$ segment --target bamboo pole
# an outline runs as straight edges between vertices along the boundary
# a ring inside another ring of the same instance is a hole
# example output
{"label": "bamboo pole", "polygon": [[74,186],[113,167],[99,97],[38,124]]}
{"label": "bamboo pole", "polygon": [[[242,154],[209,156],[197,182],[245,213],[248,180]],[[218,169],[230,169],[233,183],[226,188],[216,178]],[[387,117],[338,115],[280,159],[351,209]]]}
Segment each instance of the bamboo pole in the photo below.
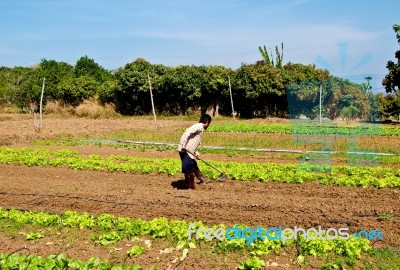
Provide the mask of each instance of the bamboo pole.
{"label": "bamboo pole", "polygon": [[39,108],[39,123],[37,123],[37,114],[36,114],[34,106],[31,104],[33,112],[34,122],[34,128],[37,133],[41,133],[43,126],[42,108],[43,100],[45,85],[45,78],[43,78],[43,80],[41,94]]}
{"label": "bamboo pole", "polygon": [[43,81],[41,94],[40,103],[40,131],[42,131],[43,125],[42,109],[44,92],[45,86],[45,78],[44,76]]}
{"label": "bamboo pole", "polygon": [[231,86],[230,77],[228,76],[229,91],[230,95],[231,104],[232,110],[232,115],[235,120],[235,113],[233,104],[233,100]]}
{"label": "bamboo pole", "polygon": [[320,125],[322,125],[322,84],[320,84],[319,91],[319,115]]}
{"label": "bamboo pole", "polygon": [[154,105],[152,90],[150,75],[148,73],[148,78],[149,84],[150,94],[152,109],[153,114],[154,118],[154,122],[155,126],[157,126],[156,115]]}

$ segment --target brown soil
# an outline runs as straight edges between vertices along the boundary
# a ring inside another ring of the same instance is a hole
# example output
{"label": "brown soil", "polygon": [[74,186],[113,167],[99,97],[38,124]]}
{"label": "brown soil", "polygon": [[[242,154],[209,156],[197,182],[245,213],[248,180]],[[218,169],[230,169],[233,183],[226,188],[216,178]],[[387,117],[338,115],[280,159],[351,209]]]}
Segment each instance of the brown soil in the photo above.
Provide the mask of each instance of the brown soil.
{"label": "brown soil", "polygon": [[366,229],[379,228],[383,229],[386,241],[390,243],[400,243],[400,220],[396,217],[390,222],[379,222],[376,217],[360,217],[356,215],[386,213],[395,214],[400,212],[399,200],[400,192],[395,189],[380,189],[370,188],[364,189],[348,187],[325,186],[315,183],[296,185],[292,184],[248,182],[239,181],[213,182],[203,186],[197,186],[197,190],[184,190],[175,188],[180,182],[180,177],[170,177],[162,175],[139,175],[90,171],[77,171],[65,168],[33,167],[10,165],[0,165],[0,177],[2,181],[2,207],[56,212],[61,212],[66,210],[87,211],[94,214],[108,213],[135,218],[151,218],[165,216],[169,218],[191,220],[202,220],[210,224],[225,223],[229,225],[239,223],[251,226],[315,226],[319,225],[324,226],[350,225],[354,229],[362,228]]}
{"label": "brown soil", "polygon": [[[65,209],[94,214],[108,213],[125,217],[149,219],[160,217],[190,221],[201,220],[208,224],[216,224],[223,223],[229,226],[239,223],[252,227],[260,226],[271,227],[312,227],[333,228],[347,227],[352,231],[378,229],[382,231],[386,245],[400,246],[400,191],[396,189],[357,188],[349,187],[324,186],[317,183],[310,183],[298,185],[292,184],[249,182],[240,181],[212,182],[202,186],[197,186],[195,191],[180,189],[183,181],[180,176],[170,177],[163,175],[141,175],[92,171],[77,171],[65,168],[39,167],[31,167],[12,165],[0,165],[0,207],[62,213]],[[50,229],[48,237],[29,243],[31,254],[48,255],[52,253],[65,252],[74,258],[86,259],[93,256],[121,262],[127,249],[135,243],[122,241],[115,247],[114,252],[89,242],[90,232],[75,232],[71,230],[71,239],[62,239]],[[152,128],[151,120],[143,119],[135,120],[125,119],[99,120],[77,119],[47,119],[46,128],[41,138],[58,137],[53,135],[64,133],[79,137],[107,132],[147,127]],[[228,256],[192,251],[190,257],[181,264],[182,269],[234,269],[238,262],[246,259],[249,254]],[[11,144],[20,146],[37,137],[33,129],[32,120],[17,120],[0,121],[0,144]],[[59,147],[53,146],[48,149],[66,148],[86,154],[111,155],[109,154],[177,158],[175,151],[158,152],[154,150],[138,151],[90,146]],[[159,250],[169,246],[161,241],[154,243],[154,248],[144,256],[140,257],[138,262],[146,265],[156,265],[161,269],[168,269],[167,264],[180,254],[176,251],[166,255],[160,255]],[[204,159],[258,162],[274,161],[286,162],[285,158],[279,161],[271,156],[257,156],[251,157],[204,154]],[[26,241],[21,235],[11,236],[0,233],[0,252],[11,252],[25,245]],[[295,269],[295,251],[289,251],[278,256],[270,255],[269,259],[280,264],[282,268]],[[170,126],[181,127],[186,126],[189,122],[167,120],[158,122],[160,126]],[[378,214],[386,213],[394,216],[391,220],[379,221]]]}
{"label": "brown soil", "polygon": [[[93,214],[110,213],[119,216],[148,219],[165,216],[170,219],[183,219],[187,221],[201,220],[208,224],[220,224],[233,225],[238,223],[254,227],[259,225],[269,227],[289,227],[300,226],[305,228],[322,226],[324,228],[332,227],[336,228],[347,227],[352,231],[379,229],[384,233],[385,243],[396,246],[400,244],[400,207],[398,203],[400,196],[399,190],[369,188],[365,189],[346,187],[324,186],[314,183],[298,185],[274,183],[244,182],[239,181],[213,182],[203,186],[198,186],[195,191],[174,188],[183,181],[178,177],[169,177],[162,175],[138,175],[92,171],[76,171],[64,168],[38,167],[30,167],[11,165],[0,165],[0,178],[2,182],[1,197],[2,207],[34,210],[60,213],[66,210],[74,210]],[[378,221],[377,215],[385,212],[396,216],[391,221]],[[95,249],[89,252],[90,256],[103,254]]]}
{"label": "brown soil", "polygon": [[186,126],[192,122],[168,120],[159,121],[156,128],[154,127],[154,123],[146,118],[136,118],[133,120],[129,118],[107,119],[64,118],[46,118],[43,122],[43,130],[40,134],[35,132],[33,120],[27,120],[25,115],[22,117],[11,117],[11,116],[0,122],[0,145],[9,145],[17,143],[25,143],[37,139],[47,139],[63,137],[83,138],[100,134],[137,129],[143,129],[145,128],[158,130],[167,127],[177,127]]}

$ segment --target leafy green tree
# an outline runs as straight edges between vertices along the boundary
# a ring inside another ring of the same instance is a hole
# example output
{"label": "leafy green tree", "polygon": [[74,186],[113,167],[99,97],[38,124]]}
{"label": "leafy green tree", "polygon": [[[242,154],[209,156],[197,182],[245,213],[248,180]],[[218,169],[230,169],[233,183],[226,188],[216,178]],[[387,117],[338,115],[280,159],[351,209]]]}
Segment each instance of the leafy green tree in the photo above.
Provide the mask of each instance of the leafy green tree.
{"label": "leafy green tree", "polygon": [[381,93],[378,94],[377,97],[379,101],[380,109],[382,116],[383,120],[390,120],[391,118],[398,119],[400,122],[400,94],[398,91],[397,93],[384,95]]}
{"label": "leafy green tree", "polygon": [[11,68],[4,67],[0,67],[0,105],[7,104],[10,100],[10,98],[8,94],[11,84],[10,82],[11,72]]}
{"label": "leafy green tree", "polygon": [[222,107],[224,112],[228,115],[232,113],[229,90],[229,77],[232,78],[234,77],[234,73],[232,70],[222,66],[204,66],[200,67],[203,73],[202,84],[202,89],[201,93],[200,104],[202,108],[202,112],[205,112],[213,116],[218,116],[220,112],[220,108]]}
{"label": "leafy green tree", "polygon": [[323,107],[322,113],[326,116],[326,109],[329,98],[332,94],[332,86],[331,88],[332,79],[329,75],[328,71],[316,68],[315,65],[306,65],[288,62],[284,67],[285,82],[289,107],[289,112],[290,118],[296,118],[303,115],[313,119],[319,114],[319,104],[320,86],[322,89],[322,101]]}
{"label": "leafy green tree", "polygon": [[197,111],[200,107],[200,100],[202,93],[202,88],[204,81],[204,74],[200,67],[184,65],[171,68],[167,71],[163,78],[162,84],[164,96],[169,96],[168,101],[163,98],[166,105],[171,113],[180,113],[184,114],[193,111]]}
{"label": "leafy green tree", "polygon": [[371,79],[372,81],[372,77],[371,76],[367,76],[366,78],[365,76],[366,82],[367,83],[363,83],[362,86],[366,94],[367,94],[370,106],[370,111],[368,119],[370,121],[376,121],[381,120],[381,114],[379,106],[379,101],[377,96],[372,93],[372,87],[370,84]]}
{"label": "leafy green tree", "polygon": [[110,79],[102,83],[98,89],[97,93],[99,101],[104,104],[107,103],[115,103],[116,101],[116,94],[118,90],[119,92],[120,87],[119,83],[117,79]]}
{"label": "leafy green tree", "polygon": [[71,77],[73,74],[73,67],[65,62],[58,62],[54,60],[49,60],[43,59],[40,64],[36,66],[31,68],[27,74],[22,78],[22,81],[17,93],[18,97],[18,105],[21,109],[25,108],[29,108],[31,104],[37,104],[39,103],[42,86],[43,82],[43,78],[46,78],[45,85],[45,91],[44,93],[45,97],[44,101],[51,99],[57,100],[60,96],[58,92],[58,84],[67,77]]}
{"label": "leafy green tree", "polygon": [[349,124],[349,121],[354,119],[358,114],[359,113],[359,109],[355,106],[354,105],[350,105],[350,106],[343,107],[340,111],[340,116],[345,119],[346,119],[347,124]]}
{"label": "leafy green tree", "polygon": [[378,97],[370,92],[368,93],[367,93],[369,101],[370,106],[370,110],[369,117],[368,117],[370,121],[380,121],[381,119],[381,112],[379,106],[379,101]]}
{"label": "leafy green tree", "polygon": [[277,44],[275,47],[275,59],[274,61],[274,57],[270,48],[269,47],[270,53],[269,55],[268,52],[268,51],[265,45],[263,47],[259,46],[259,50],[263,58],[264,63],[269,66],[280,68],[282,68],[283,58],[283,43],[281,43],[281,51],[280,53]]}
{"label": "leafy green tree", "polygon": [[[291,119],[298,118],[300,115],[304,115],[309,118],[313,119],[318,116],[319,110],[319,97],[320,89],[322,82],[318,80],[311,81],[302,81],[295,83],[291,83],[287,85],[287,96],[289,107],[289,114]],[[322,103],[326,105],[327,95],[328,97],[327,91],[323,91]],[[326,106],[323,106],[324,110],[322,115],[326,114]]]}
{"label": "leafy green tree", "polygon": [[[396,63],[392,61],[391,60],[387,62],[386,68],[388,69],[388,73],[383,80],[382,84],[385,88],[387,93],[399,91],[400,85],[400,50],[397,50],[395,54],[396,60],[397,58],[397,63]],[[400,45],[400,25],[395,24],[393,27],[394,32],[395,31],[398,42]]]}
{"label": "leafy green tree", "polygon": [[63,62],[58,62],[54,60],[49,60],[43,59],[39,65],[39,68],[35,70],[38,71],[34,75],[34,82],[35,86],[39,86],[41,89],[42,81],[44,77],[46,78],[45,87],[45,91],[48,96],[55,98],[58,96],[57,91],[57,86],[65,77],[69,77],[73,75],[73,66],[67,63]]}
{"label": "leafy green tree", "polygon": [[20,85],[16,90],[16,102],[18,107],[23,111],[27,111],[33,107],[37,107],[39,103],[43,81],[43,78],[46,78],[44,96],[45,94],[44,102],[49,99],[57,99],[57,85],[65,76],[71,76],[73,70],[72,66],[64,62],[58,62],[54,60],[49,60],[43,59],[40,64],[29,69],[29,72],[22,77]]}
{"label": "leafy green tree", "polygon": [[[333,119],[337,118],[340,115],[343,108],[352,106],[357,109],[357,114],[353,118],[367,119],[370,113],[371,106],[370,104],[368,95],[365,92],[362,86],[340,78],[334,78],[331,84],[332,88],[332,94],[329,99],[327,107],[327,112],[330,118]],[[352,109],[351,112],[355,112]]]}
{"label": "leafy green tree", "polygon": [[287,106],[284,79],[282,70],[268,65],[258,64],[251,65],[243,65],[237,70],[233,86],[233,96],[235,101],[235,108],[241,116],[246,118],[257,117],[277,116],[282,111],[287,112]]}
{"label": "leafy green tree", "polygon": [[[70,104],[75,106],[87,99],[93,97],[99,97],[99,99],[106,101],[112,100],[114,93],[110,93],[116,90],[115,78],[113,79],[112,75],[92,59],[85,56],[79,59],[74,67],[72,72],[70,72],[57,83],[56,91],[54,93],[53,98],[63,103]],[[112,80],[115,82],[108,82]]]}
{"label": "leafy green tree", "polygon": [[284,67],[284,71],[285,81],[288,83],[295,83],[309,81],[316,81],[325,80],[331,77],[327,70],[317,68],[315,65],[306,65],[298,63],[294,63],[288,62]]}
{"label": "leafy green tree", "polygon": [[78,105],[86,99],[93,97],[98,90],[100,86],[99,82],[98,82],[91,76],[81,76],[77,78],[73,77],[66,77],[58,84],[57,89],[57,95],[58,93],[57,99],[65,103],[73,105]]}
{"label": "leafy green tree", "polygon": [[[19,100],[20,84],[21,86],[23,80],[27,78],[27,74],[30,72],[30,68],[20,67],[9,68],[7,67],[0,67],[0,105],[10,106],[13,105],[17,105],[17,101]],[[20,109],[24,106],[19,106]]]}
{"label": "leafy green tree", "polygon": [[100,83],[102,83],[107,80],[111,77],[109,73],[92,59],[87,56],[83,56],[77,61],[75,65],[74,70],[75,77],[86,76],[90,76],[94,78]]}
{"label": "leafy green tree", "polygon": [[[134,61],[125,65],[125,66],[117,71],[116,76],[118,81],[119,87],[115,95],[117,110],[123,114],[132,115],[138,115],[151,112],[150,96],[149,89],[149,82],[148,78],[149,74],[153,78],[158,75],[158,72],[162,73],[163,72],[161,68],[152,65],[144,59],[139,58]],[[157,90],[155,86],[152,91],[155,98]]]}

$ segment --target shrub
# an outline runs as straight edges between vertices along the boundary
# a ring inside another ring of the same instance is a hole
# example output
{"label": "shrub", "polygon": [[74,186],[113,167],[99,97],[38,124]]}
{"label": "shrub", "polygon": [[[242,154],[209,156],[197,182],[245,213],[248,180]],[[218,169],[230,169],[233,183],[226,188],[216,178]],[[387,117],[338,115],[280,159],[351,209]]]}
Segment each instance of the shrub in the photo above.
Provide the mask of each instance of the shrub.
{"label": "shrub", "polygon": [[86,100],[78,106],[75,109],[75,114],[80,117],[86,117],[95,119],[100,118],[111,118],[119,116],[119,114],[115,111],[115,107],[113,104],[109,104],[101,105],[97,100],[91,99],[90,100]]}

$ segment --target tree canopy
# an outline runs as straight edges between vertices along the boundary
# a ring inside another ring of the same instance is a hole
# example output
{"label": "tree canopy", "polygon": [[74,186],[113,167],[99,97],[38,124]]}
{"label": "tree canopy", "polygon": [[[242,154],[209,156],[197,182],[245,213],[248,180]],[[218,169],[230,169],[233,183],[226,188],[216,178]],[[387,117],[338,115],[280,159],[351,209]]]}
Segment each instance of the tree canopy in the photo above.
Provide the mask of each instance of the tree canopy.
{"label": "tree canopy", "polygon": [[[388,61],[386,66],[388,70],[388,74],[385,77],[382,83],[382,84],[385,88],[387,93],[399,91],[400,85],[400,50],[395,51],[395,56],[397,60],[397,63],[390,60]],[[395,30],[397,40],[400,45],[400,25],[395,24],[393,27],[394,32]]]}
{"label": "tree canopy", "polygon": [[[326,70],[318,68],[314,65],[307,65],[289,62],[283,65],[283,43],[281,50],[275,46],[275,56],[265,47],[258,47],[263,59],[253,64],[243,64],[235,70],[221,66],[206,66],[182,65],[170,67],[159,64],[152,64],[143,58],[139,58],[114,71],[108,71],[87,56],[80,57],[74,65],[54,60],[43,59],[38,65],[29,68],[17,67],[12,68],[0,67],[0,105],[15,105],[22,111],[26,111],[39,101],[43,78],[46,78],[44,103],[55,100],[62,104],[76,106],[88,99],[94,98],[103,103],[113,103],[119,113],[127,115],[140,115],[152,113],[149,89],[151,83],[156,111],[160,114],[182,114],[206,112],[214,116],[232,114],[231,93],[235,111],[241,118],[264,117],[284,117],[297,118],[304,116],[312,119],[319,116],[319,109],[321,104],[323,117],[334,119],[338,117],[349,119],[356,118],[360,119],[377,120],[381,115],[386,119],[400,116],[399,75],[400,51],[396,52],[397,63],[389,61],[387,66],[389,71],[383,82],[387,92],[394,92],[387,95],[372,95],[368,77],[366,84],[358,84],[333,76]],[[395,24],[394,28],[400,45],[400,26]]]}

